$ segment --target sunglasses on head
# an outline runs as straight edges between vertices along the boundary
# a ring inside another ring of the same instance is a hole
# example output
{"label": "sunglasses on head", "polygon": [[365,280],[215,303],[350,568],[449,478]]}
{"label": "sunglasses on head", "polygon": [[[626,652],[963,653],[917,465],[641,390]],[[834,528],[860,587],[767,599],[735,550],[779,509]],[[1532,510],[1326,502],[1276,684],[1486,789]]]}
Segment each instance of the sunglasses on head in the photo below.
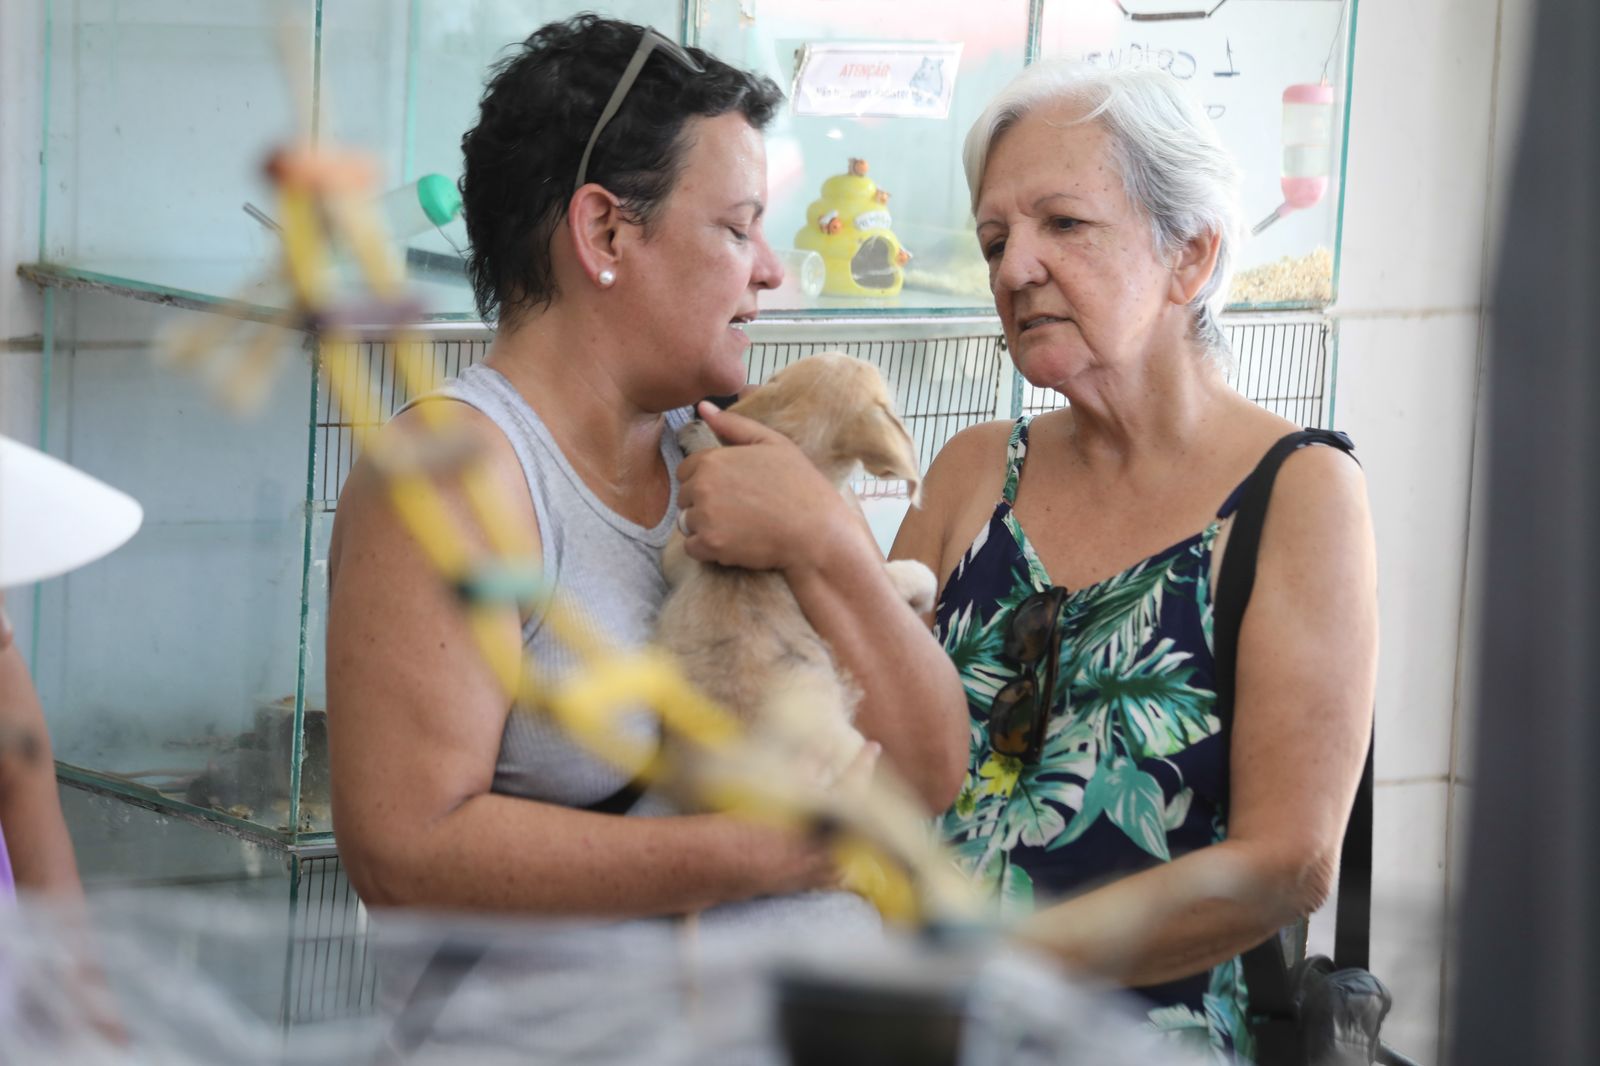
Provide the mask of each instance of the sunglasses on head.
{"label": "sunglasses on head", "polygon": [[[1059,585],[1029,595],[1011,614],[1002,653],[1029,671],[1001,688],[991,703],[988,719],[988,735],[993,751],[1021,759],[1025,763],[1036,763],[1040,757],[1055,692],[1062,640],[1061,609],[1069,592]],[[1038,663],[1044,663],[1044,680],[1041,686],[1036,676]]]}
{"label": "sunglasses on head", "polygon": [[703,74],[705,69],[684,48],[652,28],[646,28],[637,47],[602,112],[588,140],[580,160],[573,188],[574,192],[585,184],[588,164],[593,150],[602,132],[620,108],[652,52],[658,49],[692,73]]}

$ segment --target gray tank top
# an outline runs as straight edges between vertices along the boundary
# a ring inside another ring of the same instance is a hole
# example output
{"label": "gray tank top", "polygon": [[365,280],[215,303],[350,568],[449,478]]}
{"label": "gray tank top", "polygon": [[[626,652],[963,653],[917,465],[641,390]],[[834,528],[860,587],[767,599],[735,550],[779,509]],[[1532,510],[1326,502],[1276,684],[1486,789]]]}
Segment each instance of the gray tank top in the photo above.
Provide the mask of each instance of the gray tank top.
{"label": "gray tank top", "polygon": [[[647,644],[667,588],[659,560],[677,517],[677,467],[682,458],[675,431],[693,416],[688,408],[668,412],[660,448],[671,478],[671,496],[665,514],[655,526],[646,528],[617,515],[593,494],[565,457],[541,419],[505,377],[490,367],[475,364],[434,394],[466,403],[490,419],[510,441],[524,473],[539,526],[545,579],[585,623],[623,650]],[[587,806],[613,795],[627,784],[626,775],[582,751],[541,715],[516,714],[509,716],[499,751],[493,786],[494,792],[576,807]],[[703,914],[703,922],[751,931],[802,932],[823,924],[831,931],[881,929],[876,913],[862,898],[847,893],[821,892],[722,905]],[[536,615],[523,627],[523,645],[546,675],[558,679],[577,667],[576,656],[550,634]],[[624,728],[638,737],[654,739],[659,733],[659,721],[646,707],[627,715]],[[628,814],[635,816],[658,816],[677,813],[668,802],[647,792]]]}

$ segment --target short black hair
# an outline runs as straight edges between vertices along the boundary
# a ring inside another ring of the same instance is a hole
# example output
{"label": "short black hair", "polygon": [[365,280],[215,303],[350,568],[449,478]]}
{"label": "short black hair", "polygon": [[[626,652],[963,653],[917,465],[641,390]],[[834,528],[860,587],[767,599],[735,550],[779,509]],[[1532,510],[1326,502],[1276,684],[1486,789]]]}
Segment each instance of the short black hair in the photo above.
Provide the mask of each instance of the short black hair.
{"label": "short black hair", "polygon": [[[556,295],[549,243],[568,206],[585,143],[646,30],[636,24],[584,14],[542,26],[493,67],[480,103],[479,122],[462,137],[464,168],[460,188],[471,251],[468,270],[478,311],[485,321],[512,321],[526,309],[549,305]],[[764,129],[785,97],[771,79],[734,68],[695,48],[686,49],[706,71],[698,75],[659,51],[650,56],[629,94],[594,146],[586,175],[618,196],[631,221],[648,224],[676,183],[687,146],[681,133],[687,120],[739,111],[756,130]]]}

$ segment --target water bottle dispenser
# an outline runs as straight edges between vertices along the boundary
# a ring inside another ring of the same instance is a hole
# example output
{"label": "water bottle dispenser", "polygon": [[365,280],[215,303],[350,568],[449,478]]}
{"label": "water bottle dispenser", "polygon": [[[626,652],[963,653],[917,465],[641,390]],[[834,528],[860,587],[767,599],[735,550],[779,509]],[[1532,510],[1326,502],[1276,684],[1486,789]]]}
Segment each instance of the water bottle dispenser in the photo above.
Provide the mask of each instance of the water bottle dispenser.
{"label": "water bottle dispenser", "polygon": [[1280,176],[1283,203],[1251,230],[1256,235],[1288,213],[1314,205],[1322,199],[1328,188],[1332,145],[1334,88],[1327,84],[1296,84],[1285,88],[1283,95],[1283,153]]}
{"label": "water bottle dispenser", "polygon": [[462,202],[455,184],[444,176],[436,173],[426,175],[386,193],[377,200],[378,210],[385,220],[391,237],[397,241],[404,241],[448,224],[460,214]]}

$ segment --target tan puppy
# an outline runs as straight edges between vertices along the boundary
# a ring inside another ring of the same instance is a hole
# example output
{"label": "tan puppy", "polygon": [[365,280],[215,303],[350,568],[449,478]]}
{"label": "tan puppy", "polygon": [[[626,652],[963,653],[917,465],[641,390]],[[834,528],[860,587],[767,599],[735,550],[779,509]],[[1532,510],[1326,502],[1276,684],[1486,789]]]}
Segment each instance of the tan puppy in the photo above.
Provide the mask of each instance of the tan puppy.
{"label": "tan puppy", "polygon": [[[674,533],[663,554],[663,570],[672,589],[657,619],[657,642],[677,656],[691,682],[768,739],[791,751],[797,768],[825,785],[832,782],[862,748],[863,738],[850,724],[859,693],[807,620],[781,572],[752,571],[699,562],[686,555],[681,535]],[[874,476],[907,479],[914,504],[919,496],[920,474],[911,437],[894,412],[887,384],[874,366],[841,353],[824,353],[802,359],[776,373],[764,386],[730,409],[785,434],[860,510],[848,483],[861,465]],[[897,590],[919,614],[931,611],[936,590],[936,576],[918,561],[886,563]],[[687,454],[720,444],[703,422],[692,422],[678,436]]]}

